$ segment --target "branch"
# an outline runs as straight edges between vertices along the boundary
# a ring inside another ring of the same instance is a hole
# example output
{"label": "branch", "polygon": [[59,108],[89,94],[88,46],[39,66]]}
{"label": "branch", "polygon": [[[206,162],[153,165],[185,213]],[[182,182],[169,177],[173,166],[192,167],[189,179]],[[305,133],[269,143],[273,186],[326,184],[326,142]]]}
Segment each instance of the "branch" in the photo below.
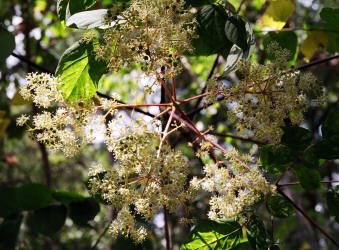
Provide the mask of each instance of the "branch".
{"label": "branch", "polygon": [[[135,111],[143,114],[153,118],[156,116],[139,108],[128,107],[125,109],[133,110]],[[118,103],[125,104],[125,103],[115,99],[107,95],[97,91],[96,94],[100,97],[105,98],[110,100],[114,100],[118,102]]]}
{"label": "branch", "polygon": [[232,138],[238,140],[250,142],[260,145],[266,145],[267,143],[250,138],[246,138],[238,136],[227,134],[220,133],[214,132],[208,132],[208,134],[209,134],[222,137],[227,137]]}
{"label": "branch", "polygon": [[14,57],[15,57],[21,61],[26,63],[32,67],[36,68],[36,69],[46,73],[53,74],[53,72],[35,63],[31,61],[25,57],[17,54],[13,52],[13,53],[10,54]]}
{"label": "branch", "polygon": [[109,228],[111,224],[111,220],[107,225],[103,231],[99,236],[95,243],[91,248],[91,250],[95,250],[100,241],[104,235],[105,235]]}
{"label": "branch", "polygon": [[[214,73],[214,72],[218,65],[219,57],[220,57],[218,54],[214,62],[211,70],[207,78],[206,82],[211,79]],[[202,100],[203,96],[202,96],[201,95],[197,101],[194,107],[195,108],[197,108],[200,104]],[[204,94],[207,88],[206,84],[202,89],[201,94],[202,95]],[[194,114],[191,115],[194,116]]]}
{"label": "branch", "polygon": [[315,227],[329,239],[335,246],[339,248],[339,243],[330,235],[318,224],[302,210],[296,203],[283,192],[279,186],[277,186],[277,189],[278,193],[279,193],[292,204],[294,208],[300,212],[310,223],[312,225]]}
{"label": "branch", "polygon": [[[294,185],[298,185],[301,183],[299,182],[289,182],[291,183],[277,184],[277,186],[281,187]],[[329,183],[338,183],[339,181],[339,180],[324,180],[326,181],[322,181],[320,182],[324,184]]]}

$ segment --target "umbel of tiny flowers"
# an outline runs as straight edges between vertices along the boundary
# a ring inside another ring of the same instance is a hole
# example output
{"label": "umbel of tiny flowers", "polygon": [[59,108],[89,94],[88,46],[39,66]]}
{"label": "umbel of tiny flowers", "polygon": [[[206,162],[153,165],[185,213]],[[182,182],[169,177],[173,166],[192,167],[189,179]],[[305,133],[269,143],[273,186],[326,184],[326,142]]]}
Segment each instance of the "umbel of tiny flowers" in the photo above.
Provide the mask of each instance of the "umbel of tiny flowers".
{"label": "umbel of tiny flowers", "polygon": [[241,155],[234,149],[229,149],[225,155],[227,161],[220,163],[213,163],[207,164],[204,168],[205,177],[199,181],[200,180],[195,179],[192,181],[192,185],[197,188],[201,185],[201,188],[213,194],[209,201],[210,205],[210,210],[208,214],[208,217],[213,220],[229,218],[233,218],[242,213],[244,209],[253,205],[263,198],[265,196],[275,191],[274,185],[272,187],[260,172],[259,168],[253,163],[253,158],[248,155]]}
{"label": "umbel of tiny flowers", "polygon": [[283,132],[280,127],[285,125],[286,118],[294,125],[300,124],[303,120],[303,115],[310,100],[318,104],[323,103],[323,89],[319,86],[315,77],[310,73],[301,73],[298,71],[287,73],[282,73],[282,69],[286,68],[288,64],[289,52],[285,49],[281,49],[275,41],[267,47],[268,52],[274,55],[275,60],[271,63],[264,65],[249,61],[241,61],[238,65],[238,71],[241,77],[241,81],[230,87],[225,87],[216,79],[208,83],[211,95],[208,100],[212,102],[216,100],[216,95],[221,93],[225,96],[224,101],[230,105],[230,110],[227,112],[229,119],[235,122],[236,126],[239,131],[246,130],[252,131],[256,137],[264,141],[275,144],[279,143]]}
{"label": "umbel of tiny flowers", "polygon": [[196,22],[191,12],[184,7],[186,1],[182,0],[134,0],[128,8],[122,11],[116,6],[109,10],[106,16],[106,22],[110,27],[106,29],[103,38],[105,42],[96,47],[96,53],[98,57],[107,61],[109,68],[113,71],[118,71],[124,67],[124,68],[138,64],[142,65],[142,71],[148,76],[156,76],[157,80],[169,77],[173,77],[177,74],[181,67],[180,58],[185,52],[192,51],[191,39],[195,37],[194,32]]}
{"label": "umbel of tiny flowers", "polygon": [[195,192],[192,188],[184,189],[187,184],[187,176],[188,172],[186,162],[182,154],[171,149],[168,145],[163,144],[159,155],[157,153],[160,142],[158,132],[148,132],[139,127],[117,138],[110,134],[106,142],[109,148],[114,154],[119,163],[119,166],[105,170],[99,165],[92,169],[89,174],[90,176],[89,182],[92,195],[98,194],[118,211],[117,217],[112,223],[110,229],[111,234],[115,237],[120,234],[131,237],[138,242],[143,241],[147,235],[147,231],[143,226],[138,226],[135,220],[135,215],[139,214],[147,221],[149,220],[165,206],[171,212],[177,211],[178,206],[183,205],[194,196]]}
{"label": "umbel of tiny flowers", "polygon": [[[93,126],[96,125],[96,132],[98,132],[98,125],[105,123],[105,116],[109,113],[113,114],[116,112],[115,107],[118,104],[112,100],[101,100],[100,104],[96,105],[94,100],[66,102],[63,97],[63,93],[59,90],[62,83],[60,78],[44,73],[31,73],[26,76],[27,85],[20,89],[20,93],[24,99],[32,100],[35,105],[43,109],[42,111],[36,114],[31,118],[27,115],[20,116],[17,120],[17,125],[22,126],[26,124],[30,133],[36,140],[49,146],[52,151],[63,151],[66,156],[72,156],[79,152],[82,143],[89,143],[95,139]],[[105,114],[99,113],[98,110],[105,111]]]}

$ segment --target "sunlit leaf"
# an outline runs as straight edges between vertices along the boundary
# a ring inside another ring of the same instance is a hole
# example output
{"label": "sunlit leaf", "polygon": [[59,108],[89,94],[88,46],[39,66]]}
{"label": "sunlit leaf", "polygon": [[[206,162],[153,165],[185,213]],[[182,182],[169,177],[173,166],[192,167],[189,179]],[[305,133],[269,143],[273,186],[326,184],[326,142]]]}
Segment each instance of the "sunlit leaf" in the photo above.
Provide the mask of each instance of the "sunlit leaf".
{"label": "sunlit leaf", "polygon": [[280,29],[284,27],[287,21],[292,14],[295,10],[295,6],[291,0],[269,0],[269,5],[261,19],[261,22],[263,26]]}
{"label": "sunlit leaf", "polygon": [[93,51],[94,47],[93,43],[80,43],[78,42],[66,50],[60,59],[58,66],[56,70],[56,75],[61,76],[62,81],[64,84],[61,89],[64,93],[66,99],[70,100],[79,99],[89,99],[94,95],[98,88],[98,83],[103,74],[106,72],[106,64],[103,62],[96,59]]}
{"label": "sunlit leaf", "polygon": [[322,31],[311,31],[303,42],[301,46],[301,52],[304,54],[305,58],[307,61],[311,59],[313,55],[317,50],[320,45],[326,48],[328,45],[328,35],[326,32]]}
{"label": "sunlit leaf", "polygon": [[99,9],[97,10],[93,10],[80,12],[73,15],[69,17],[66,21],[66,26],[73,28],[84,29],[91,29],[104,25],[104,18],[108,10],[104,9]]}
{"label": "sunlit leaf", "polygon": [[236,222],[220,222],[204,220],[204,221],[199,222],[197,226],[195,227],[186,241],[180,248],[182,250],[190,250],[197,249],[201,250],[214,249],[235,249],[243,243],[248,244],[248,241],[244,235],[243,236],[242,227]]}

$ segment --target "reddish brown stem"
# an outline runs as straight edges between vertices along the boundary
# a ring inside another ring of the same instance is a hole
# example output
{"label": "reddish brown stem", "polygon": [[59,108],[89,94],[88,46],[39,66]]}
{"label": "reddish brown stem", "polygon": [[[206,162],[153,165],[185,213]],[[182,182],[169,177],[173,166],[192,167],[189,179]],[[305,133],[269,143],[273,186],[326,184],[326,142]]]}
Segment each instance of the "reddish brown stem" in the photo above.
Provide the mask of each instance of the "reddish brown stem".
{"label": "reddish brown stem", "polygon": [[[276,184],[281,187],[294,185],[298,185],[301,183],[299,182],[290,182],[290,183]],[[329,180],[327,181],[322,181],[320,182],[325,184],[328,183],[338,183],[339,181],[339,180]]]}
{"label": "reddish brown stem", "polygon": [[164,227],[165,234],[166,244],[166,250],[170,250],[171,249],[170,242],[169,226],[168,224],[167,211],[166,206],[163,207],[164,219],[165,224]]}

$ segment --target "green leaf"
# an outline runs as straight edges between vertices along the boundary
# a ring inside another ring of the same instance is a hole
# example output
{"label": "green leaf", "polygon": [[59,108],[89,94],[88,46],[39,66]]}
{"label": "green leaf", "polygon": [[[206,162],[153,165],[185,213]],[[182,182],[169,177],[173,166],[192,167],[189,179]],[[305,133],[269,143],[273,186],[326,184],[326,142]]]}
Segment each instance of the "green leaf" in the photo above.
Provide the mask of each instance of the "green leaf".
{"label": "green leaf", "polygon": [[15,48],[15,39],[12,33],[9,32],[5,29],[0,26],[0,38],[1,42],[0,51],[0,64],[1,64],[5,63],[6,58],[9,57]]}
{"label": "green leaf", "polygon": [[87,198],[80,201],[71,202],[69,205],[69,209],[70,209],[69,213],[69,217],[73,220],[73,222],[79,226],[85,227],[88,226],[88,221],[93,220],[100,210],[100,206],[98,202],[91,198]]}
{"label": "green leaf", "polygon": [[70,100],[74,100],[89,99],[94,95],[98,88],[98,83],[103,74],[106,72],[106,64],[103,62],[96,59],[93,51],[94,47],[93,43],[81,43],[77,42],[64,52],[59,61],[58,66],[56,70],[56,74],[60,76],[64,84],[61,89],[64,93],[66,99]]}
{"label": "green leaf", "polygon": [[89,8],[94,5],[97,1],[98,0],[58,0],[57,3],[57,13],[61,21],[68,19],[70,16],[74,14],[85,10]]}
{"label": "green leaf", "polygon": [[[289,50],[290,54],[289,61],[295,61],[298,53],[298,39],[296,34],[292,31],[278,31],[280,32],[271,31],[266,34],[263,38],[263,44],[266,49],[270,43],[274,42],[274,41],[278,43],[281,48]],[[274,56],[273,56],[269,54],[268,57],[270,59],[274,59]]]}
{"label": "green leaf", "polygon": [[46,206],[52,201],[52,197],[50,188],[45,185],[38,183],[29,183],[23,185],[17,189],[17,196],[19,203],[20,201],[21,209],[24,210],[33,210],[41,208]]}
{"label": "green leaf", "polygon": [[3,201],[0,207],[0,217],[7,217],[7,216],[16,212],[20,211],[20,204],[17,198],[17,189],[14,187],[0,186],[0,196]]}
{"label": "green leaf", "polygon": [[[231,49],[227,55],[221,54],[225,57],[226,62],[222,76],[223,77],[227,76],[227,75],[235,70],[236,70],[236,66],[238,62],[242,59],[248,60],[250,56],[255,47],[255,39],[253,31],[251,26],[248,22],[243,19],[241,19],[245,22],[245,26],[246,36],[239,39],[241,40],[245,37],[246,41],[247,42],[243,41],[242,42],[238,41],[238,44],[234,44]],[[242,30],[242,28],[239,29]]]}
{"label": "green leaf", "polygon": [[247,237],[253,249],[267,249],[267,245],[266,240],[267,237],[263,222],[262,221],[258,216],[254,215],[252,215],[247,223],[246,228],[247,226]]}
{"label": "green leaf", "polygon": [[303,164],[306,168],[310,168],[315,169],[319,166],[319,160],[316,154],[316,151],[313,145],[312,147],[308,148],[304,153],[301,160],[301,164]]}
{"label": "green leaf", "polygon": [[326,195],[326,199],[328,208],[330,214],[336,217],[337,220],[339,220],[339,186],[335,186],[335,187],[329,189]]}
{"label": "green leaf", "polygon": [[241,243],[247,243],[248,241],[243,234],[241,226],[236,222],[219,222],[207,220],[203,220],[195,227],[186,241],[180,248],[182,250],[190,250],[197,249],[201,250],[214,249],[236,249],[236,247],[241,247]]}
{"label": "green leaf", "polygon": [[289,18],[295,10],[295,6],[291,0],[279,0],[281,1],[269,0],[269,5],[264,14],[261,18],[261,22],[263,26],[265,26],[279,29],[283,28],[285,24]]}
{"label": "green leaf", "polygon": [[334,137],[323,139],[313,146],[316,154],[318,158],[330,160],[337,159],[339,158],[339,136],[334,136]]}
{"label": "green leaf", "polygon": [[280,218],[286,218],[290,216],[294,213],[294,210],[291,204],[285,199],[281,196],[270,196],[266,202],[266,207],[269,213],[274,216]]}
{"label": "green leaf", "polygon": [[67,210],[66,206],[62,205],[52,205],[47,207],[46,207],[36,210],[30,214],[27,220],[27,223],[31,228],[34,232],[43,234],[44,235],[48,236],[52,236],[60,230],[63,226],[65,222],[67,215]]}
{"label": "green leaf", "polygon": [[281,127],[284,132],[284,133],[281,139],[281,144],[285,145],[295,150],[300,151],[301,151],[308,147],[312,140],[313,135],[312,135],[311,131],[301,127]]}
{"label": "green leaf", "polygon": [[96,10],[93,10],[80,12],[73,15],[69,17],[66,21],[66,26],[68,27],[82,29],[91,29],[104,25],[104,18],[107,12],[107,9],[100,9]]}
{"label": "green leaf", "polygon": [[325,121],[322,125],[322,134],[323,138],[330,138],[334,136],[339,136],[339,109],[333,108],[335,109],[331,109]]}
{"label": "green leaf", "polygon": [[217,53],[223,55],[227,55],[233,45],[231,41],[228,40],[225,34],[225,24],[228,18],[228,14],[223,6],[211,4],[204,7],[198,12],[197,17],[197,23],[198,21],[197,30],[198,38],[193,40],[192,43],[195,49],[194,54],[197,55],[209,55]]}
{"label": "green leaf", "polygon": [[277,174],[284,172],[288,166],[289,162],[290,163],[297,159],[298,154],[299,153],[285,146],[284,146],[265,145],[261,150],[260,155],[260,160],[263,167],[266,171],[270,173]]}
{"label": "green leaf", "polygon": [[297,177],[300,182],[301,185],[305,190],[310,191],[315,190],[320,187],[321,176],[320,175],[317,169],[310,169],[306,167],[302,164],[296,164],[293,169],[295,170]]}
{"label": "green leaf", "polygon": [[16,214],[4,219],[4,220],[0,225],[0,249],[9,250],[13,249],[14,250],[17,242],[17,239],[23,217],[21,214]]}
{"label": "green leaf", "polygon": [[339,9],[329,8],[323,8],[320,13],[320,16],[322,20],[333,25],[334,26],[339,26]]}
{"label": "green leaf", "polygon": [[53,198],[58,201],[62,203],[63,204],[67,205],[72,202],[75,201],[79,201],[85,198],[85,197],[79,194],[63,190],[56,190],[58,191],[53,191],[52,194]]}
{"label": "green leaf", "polygon": [[225,30],[226,38],[232,42],[234,44],[235,44],[243,50],[247,50],[248,49],[247,38],[246,27],[246,23],[241,17],[237,16],[230,16],[226,22],[225,25]]}
{"label": "green leaf", "polygon": [[58,0],[57,3],[57,12],[58,16],[61,21],[65,20],[66,16],[66,13],[67,5],[69,1],[70,0]]}

